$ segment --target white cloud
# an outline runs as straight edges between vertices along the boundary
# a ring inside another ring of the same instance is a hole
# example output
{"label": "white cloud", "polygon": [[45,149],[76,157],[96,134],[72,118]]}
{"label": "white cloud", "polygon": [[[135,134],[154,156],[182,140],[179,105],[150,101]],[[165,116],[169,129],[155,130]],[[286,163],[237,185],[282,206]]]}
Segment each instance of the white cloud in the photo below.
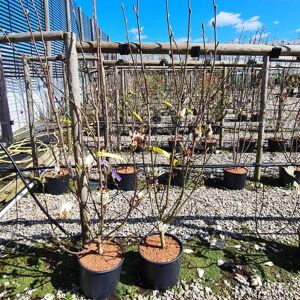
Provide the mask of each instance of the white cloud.
{"label": "white cloud", "polygon": [[300,33],[300,28],[299,28],[295,30],[295,32]]}
{"label": "white cloud", "polygon": [[[230,26],[236,26],[236,25],[241,23],[242,19],[241,21],[240,14],[238,13],[223,12],[221,11],[217,16],[217,26],[221,27]],[[210,25],[211,24],[214,19],[213,17],[210,21]]]}
{"label": "white cloud", "polygon": [[[254,16],[248,19],[245,19],[241,18],[241,14],[240,13],[236,13],[226,12],[221,11],[216,17],[217,21],[217,26],[219,27],[223,27],[230,26],[235,28],[238,32],[245,31],[254,31],[262,27],[262,24],[259,19],[261,17],[257,16]],[[212,18],[209,22],[210,26],[214,20],[214,18]]]}
{"label": "white cloud", "polygon": [[259,20],[259,16],[255,16],[247,20],[245,20],[239,24],[236,25],[237,30],[240,31],[244,30],[245,31],[253,31],[257,30],[257,29],[262,27],[262,23]]}
{"label": "white cloud", "polygon": [[[132,37],[136,42],[139,38],[139,32],[138,28],[132,28],[128,31],[132,36]],[[144,27],[141,27],[140,30],[140,36],[141,40],[146,39],[147,37],[147,35],[143,34]]]}
{"label": "white cloud", "polygon": [[[175,38],[176,43],[187,43],[187,37],[181,37],[176,39]],[[201,38],[197,38],[193,39],[194,38],[190,37],[190,43],[201,43],[203,40]]]}
{"label": "white cloud", "polygon": [[277,25],[281,22],[277,20],[276,20],[272,23],[275,25]]}

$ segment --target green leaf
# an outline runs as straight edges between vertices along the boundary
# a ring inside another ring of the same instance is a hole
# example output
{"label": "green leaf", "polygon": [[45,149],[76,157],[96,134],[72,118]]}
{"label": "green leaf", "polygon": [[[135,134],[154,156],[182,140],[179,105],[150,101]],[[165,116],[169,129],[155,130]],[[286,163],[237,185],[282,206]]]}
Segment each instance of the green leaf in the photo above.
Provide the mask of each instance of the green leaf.
{"label": "green leaf", "polygon": [[161,102],[164,104],[169,108],[173,108],[173,105],[168,101],[166,100]]}
{"label": "green leaf", "polygon": [[125,162],[125,161],[120,155],[106,152],[102,151],[97,151],[96,154],[97,157],[105,157],[114,158],[119,160],[123,162]]}
{"label": "green leaf", "polygon": [[143,121],[140,115],[138,114],[137,114],[134,110],[132,114],[141,122]]}
{"label": "green leaf", "polygon": [[[154,152],[162,155],[169,159],[171,159],[171,154],[164,150],[158,147],[154,146],[150,146],[148,147],[149,151],[153,151]],[[174,158],[173,165],[175,165],[179,162],[175,159]]]}

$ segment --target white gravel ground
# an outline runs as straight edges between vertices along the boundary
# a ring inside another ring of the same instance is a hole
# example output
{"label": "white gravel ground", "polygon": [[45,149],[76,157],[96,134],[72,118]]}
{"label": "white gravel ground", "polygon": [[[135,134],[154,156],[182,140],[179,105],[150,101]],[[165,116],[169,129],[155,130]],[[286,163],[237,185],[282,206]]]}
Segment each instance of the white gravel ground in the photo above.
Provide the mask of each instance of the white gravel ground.
{"label": "white gravel ground", "polygon": [[[297,226],[299,226],[300,212],[298,207],[299,197],[299,190],[288,190],[278,187],[266,187],[257,191],[233,191],[216,188],[199,187],[187,201],[182,211],[170,228],[170,232],[178,234],[181,239],[185,240],[192,236],[201,237],[209,239],[211,234],[222,234],[225,238],[233,236],[238,238],[240,234],[247,234],[254,235],[258,233],[269,240],[281,241],[287,243],[295,243]],[[19,239],[29,244],[31,240],[44,239],[51,235],[51,228],[47,220],[30,197],[26,197],[17,203],[5,216],[0,223],[0,239]],[[290,282],[290,286],[284,286],[280,287],[280,283],[264,282],[262,288],[258,290],[254,290],[247,286],[233,287],[231,299],[299,299],[299,277],[295,278],[295,282]],[[118,232],[119,236],[142,236],[154,229],[155,220],[152,216],[152,206],[148,198],[144,198],[131,216],[126,225]],[[67,231],[73,234],[80,234],[79,215],[76,198],[70,194],[57,196],[45,195],[39,195],[40,200],[47,206],[52,216],[56,216],[62,204],[67,201],[72,203],[72,209],[66,220],[60,220]],[[220,299],[199,282],[195,282],[190,284],[182,283],[181,293],[167,292],[163,295],[153,293],[153,299]],[[133,196],[133,192],[123,193],[111,190],[110,195],[111,203],[107,211],[107,223],[111,226],[122,221],[127,207],[127,199]],[[178,189],[172,188],[171,200],[178,194]]]}

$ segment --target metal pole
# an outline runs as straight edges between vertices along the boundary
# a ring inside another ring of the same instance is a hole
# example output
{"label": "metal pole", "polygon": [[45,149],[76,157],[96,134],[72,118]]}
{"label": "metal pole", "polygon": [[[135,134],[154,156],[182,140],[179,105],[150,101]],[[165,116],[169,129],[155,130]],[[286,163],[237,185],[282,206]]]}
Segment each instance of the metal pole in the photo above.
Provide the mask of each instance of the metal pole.
{"label": "metal pole", "polygon": [[12,127],[11,126],[10,113],[7,94],[5,79],[2,61],[1,54],[0,55],[0,121],[2,137],[2,141],[9,144],[12,143],[13,139]]}
{"label": "metal pole", "polygon": [[85,40],[84,39],[84,33],[83,20],[82,11],[81,7],[78,7],[79,23],[79,36],[81,41]]}
{"label": "metal pole", "polygon": [[[265,56],[263,59],[263,75],[261,91],[260,103],[259,118],[258,139],[258,146],[256,158],[256,163],[260,165],[263,159],[263,144],[264,140],[265,120],[265,114],[266,104],[268,93],[268,89],[269,67],[269,56]],[[262,167],[259,166],[255,167],[254,177],[254,180],[258,182],[261,178],[261,168]]]}
{"label": "metal pole", "polygon": [[66,24],[67,32],[71,32],[72,30],[71,21],[70,4],[70,0],[65,0],[66,12]]}
{"label": "metal pole", "polygon": [[[44,10],[45,24],[45,28],[46,32],[50,32],[51,31],[50,26],[49,8],[49,2],[48,0],[44,0]],[[50,41],[46,41],[46,52],[47,56],[51,56],[51,43]]]}

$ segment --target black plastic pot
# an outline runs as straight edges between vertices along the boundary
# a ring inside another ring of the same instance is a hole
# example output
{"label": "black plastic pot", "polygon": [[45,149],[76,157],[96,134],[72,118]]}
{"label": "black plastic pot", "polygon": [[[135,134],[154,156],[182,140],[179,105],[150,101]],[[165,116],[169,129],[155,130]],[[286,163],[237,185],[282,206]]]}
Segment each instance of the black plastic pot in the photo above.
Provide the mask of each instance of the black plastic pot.
{"label": "black plastic pot", "polygon": [[299,183],[300,185],[300,168],[298,168],[300,167],[296,168],[294,172],[295,178],[298,184]]}
{"label": "black plastic pot", "polygon": [[174,143],[175,145],[175,152],[178,153],[182,151],[182,149],[181,144],[183,140],[181,136],[177,136],[176,140],[175,142],[175,138],[172,138],[168,140],[169,151],[170,150],[171,152],[174,147]]}
{"label": "black plastic pot", "polygon": [[291,141],[291,150],[295,152],[300,152],[300,137],[294,137]]}
{"label": "black plastic pot", "polygon": [[124,259],[123,257],[121,261],[115,268],[110,270],[101,272],[102,271],[93,271],[84,267],[80,262],[78,258],[79,266],[79,276],[80,286],[82,291],[87,298],[91,299],[95,299],[99,300],[107,298],[110,295],[115,291],[120,278],[121,270]]}
{"label": "black plastic pot", "polygon": [[217,146],[217,140],[212,138],[208,139],[206,139],[206,140],[202,142],[202,147],[203,151],[205,151],[209,153],[213,153],[215,150]]}
{"label": "black plastic pot", "polygon": [[116,170],[118,174],[121,178],[121,181],[117,182],[118,187],[120,190],[127,191],[134,191],[136,188],[137,176],[137,172],[135,168],[133,167],[121,167]]}
{"label": "black plastic pot", "polygon": [[257,141],[255,140],[250,139],[246,138],[240,138],[239,141],[239,151],[242,152],[253,152],[255,150]]}
{"label": "black plastic pot", "polygon": [[248,170],[246,168],[242,168],[245,172],[241,174],[232,172],[230,171],[234,168],[227,168],[229,169],[224,169],[224,184],[226,188],[233,190],[240,190],[244,188],[246,183],[247,175]]}
{"label": "black plastic pot", "polygon": [[45,192],[54,195],[58,195],[66,193],[68,191],[70,176],[71,175],[67,174],[63,176],[54,177],[52,176],[47,176],[47,174],[46,172],[45,179]]}
{"label": "black plastic pot", "polygon": [[221,125],[214,125],[212,126],[213,132],[213,134],[220,134],[221,127],[219,126]]}
{"label": "black plastic pot", "polygon": [[[172,186],[176,186],[183,187],[184,183],[184,177],[186,172],[184,169],[180,168],[173,168],[173,172],[171,176],[171,184]],[[165,186],[168,182],[168,178],[169,172],[166,172],[164,173],[158,177],[158,180],[159,184],[164,184]],[[186,174],[186,183],[188,179],[188,174]]]}
{"label": "black plastic pot", "polygon": [[[183,168],[173,168],[173,174],[171,180],[171,185],[176,186],[182,187],[184,186],[184,182],[187,182],[188,178],[188,174],[187,174],[185,169]],[[185,178],[186,176],[186,180]]]}
{"label": "black plastic pot", "polygon": [[283,152],[286,148],[286,144],[287,140],[280,138],[269,138],[268,141],[268,150],[271,152]]}
{"label": "black plastic pot", "polygon": [[250,121],[254,122],[258,122],[259,120],[259,114],[257,113],[253,113],[250,118]]}
{"label": "black plastic pot", "polygon": [[237,117],[237,121],[240,122],[247,122],[248,121],[248,117],[247,116],[243,114],[239,114]]}
{"label": "black plastic pot", "polygon": [[175,236],[171,234],[166,233],[165,235],[171,237],[179,243],[181,250],[179,255],[173,260],[168,262],[162,262],[160,263],[151,261],[143,257],[140,252],[140,247],[141,243],[140,241],[139,248],[139,254],[141,259],[140,274],[142,281],[146,288],[163,291],[171,288],[176,285],[179,279],[180,272],[181,258],[183,251],[183,246],[180,240]]}
{"label": "black plastic pot", "polygon": [[294,177],[288,173],[285,167],[279,167],[279,180],[281,185],[284,186],[291,184],[293,184],[295,180],[295,177]]}

